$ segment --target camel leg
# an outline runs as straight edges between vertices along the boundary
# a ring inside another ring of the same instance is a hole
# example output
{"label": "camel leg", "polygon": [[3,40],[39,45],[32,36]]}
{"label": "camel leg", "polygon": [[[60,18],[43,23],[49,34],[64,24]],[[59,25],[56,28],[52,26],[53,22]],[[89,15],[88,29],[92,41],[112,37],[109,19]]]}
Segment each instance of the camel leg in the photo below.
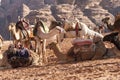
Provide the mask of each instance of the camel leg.
{"label": "camel leg", "polygon": [[37,49],[37,54],[39,55],[39,59],[40,65],[44,65],[42,64],[43,62],[42,58],[43,58],[42,52],[42,48],[41,50],[42,46],[40,41],[37,41],[37,47],[36,45]]}
{"label": "camel leg", "polygon": [[34,52],[37,52],[37,42],[38,41],[34,40]]}
{"label": "camel leg", "polygon": [[46,39],[44,39],[43,42],[42,47],[43,59],[43,63],[47,63],[48,61],[47,60],[46,47]]}
{"label": "camel leg", "polygon": [[35,40],[35,52],[38,53],[39,51],[40,40],[36,38],[35,37],[36,42]]}

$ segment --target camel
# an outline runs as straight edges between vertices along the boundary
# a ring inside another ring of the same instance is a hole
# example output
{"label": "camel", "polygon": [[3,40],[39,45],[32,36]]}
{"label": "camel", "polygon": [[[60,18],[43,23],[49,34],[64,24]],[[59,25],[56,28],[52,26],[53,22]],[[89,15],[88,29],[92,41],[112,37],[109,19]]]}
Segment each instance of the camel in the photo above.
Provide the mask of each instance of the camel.
{"label": "camel", "polygon": [[[107,58],[104,56],[107,56],[109,54],[104,44],[103,43],[102,38],[100,37],[94,37],[93,43],[90,42],[88,45],[88,43],[84,43],[84,41],[80,42],[82,43],[80,45],[78,41],[78,45],[75,45],[70,48],[67,53],[68,54],[63,53],[60,47],[57,43],[53,42],[52,43],[48,45],[50,49],[52,49],[53,50],[55,55],[57,56],[58,60],[59,62],[59,60],[63,62],[77,61],[92,60],[100,59]],[[85,41],[88,42],[88,40]],[[79,46],[82,45],[82,47]]]}
{"label": "camel", "polygon": [[[23,42],[27,45],[31,45],[31,41],[34,41],[35,43],[35,48],[36,50],[36,43],[37,45],[36,39],[33,34],[33,27],[34,29],[33,25],[30,25],[24,21],[21,21],[21,20],[16,23],[10,23],[9,28],[8,26],[11,36],[10,34],[10,39],[12,34],[13,39],[13,43],[16,44],[17,44],[17,43],[22,41]],[[55,27],[61,25],[61,23],[56,21],[51,21],[50,28],[50,29],[47,28],[49,27],[45,27],[43,28],[44,32],[47,32],[45,33],[49,32],[49,30]],[[44,26],[43,21],[42,24]],[[27,24],[27,26],[24,25]],[[38,52],[37,51],[37,50],[34,51]]]}
{"label": "camel", "polygon": [[[54,41],[58,40],[56,41],[59,42],[60,42],[60,35],[59,37],[60,34],[65,32],[64,29],[58,26],[54,28],[51,30],[49,31],[51,32],[45,33],[44,28],[44,26],[42,22],[40,21],[38,21],[35,26],[33,30],[33,34],[35,37],[37,41],[37,47],[36,48],[38,49],[38,53],[40,58],[41,66],[43,63],[47,63],[46,49],[46,38],[47,40],[50,39]],[[41,45],[41,39],[43,41]]]}
{"label": "camel", "polygon": [[[57,60],[60,64],[62,61],[62,63],[66,62],[70,62],[75,60],[74,59],[72,56],[68,56],[68,54],[63,54],[63,53],[58,43],[53,42],[49,44],[48,47],[53,50],[56,57],[57,57]],[[70,48],[70,50],[71,50],[71,49]]]}
{"label": "camel", "polygon": [[[63,22],[63,27],[67,33],[66,32],[65,37],[72,37],[73,38],[74,37],[75,39],[76,35],[76,31],[78,31],[78,36],[84,38],[85,38],[85,36],[91,36],[92,37],[96,34],[98,36],[103,37],[103,35],[88,28],[88,27],[85,23],[81,22],[78,20],[76,20],[76,23],[70,23],[66,21]],[[87,38],[88,38],[89,37],[87,37]]]}
{"label": "camel", "polygon": [[16,23],[10,23],[9,27],[8,25],[8,29],[10,32],[10,38],[13,37],[13,42],[17,47],[17,45],[19,42],[23,44],[28,48],[30,48],[30,43],[31,43],[28,37],[24,38],[24,36],[20,29],[16,29],[16,25],[15,27]]}
{"label": "camel", "polygon": [[120,23],[120,14],[119,14],[115,16],[115,21],[113,25],[110,23],[110,17],[106,17],[102,19],[102,22],[105,23],[110,31],[120,31],[120,27],[119,29]]}
{"label": "camel", "polygon": [[115,54],[119,57],[120,57],[120,41],[119,34],[120,36],[119,32],[113,32],[104,36],[103,41],[108,41],[114,44],[116,46],[112,48],[114,49],[113,50]]}

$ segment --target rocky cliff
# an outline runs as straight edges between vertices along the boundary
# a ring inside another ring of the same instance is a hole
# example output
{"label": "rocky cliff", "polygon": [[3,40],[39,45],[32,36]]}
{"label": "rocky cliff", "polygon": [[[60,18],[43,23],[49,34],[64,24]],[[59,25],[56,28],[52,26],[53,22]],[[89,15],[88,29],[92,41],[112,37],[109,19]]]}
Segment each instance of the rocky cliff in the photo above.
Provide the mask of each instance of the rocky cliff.
{"label": "rocky cliff", "polygon": [[24,17],[28,19],[30,23],[30,24],[34,24],[35,19],[38,18],[42,20],[47,23],[49,23],[50,20],[59,20],[63,18],[65,18],[69,20],[74,21],[75,18],[77,18],[81,21],[87,24],[88,25],[95,27],[97,25],[101,24],[101,19],[106,16],[110,16],[114,21],[114,15],[115,15],[120,12],[120,0],[1,0],[0,13],[0,33],[5,39],[9,39],[9,37],[8,26],[10,22],[16,22],[18,18],[18,16]]}

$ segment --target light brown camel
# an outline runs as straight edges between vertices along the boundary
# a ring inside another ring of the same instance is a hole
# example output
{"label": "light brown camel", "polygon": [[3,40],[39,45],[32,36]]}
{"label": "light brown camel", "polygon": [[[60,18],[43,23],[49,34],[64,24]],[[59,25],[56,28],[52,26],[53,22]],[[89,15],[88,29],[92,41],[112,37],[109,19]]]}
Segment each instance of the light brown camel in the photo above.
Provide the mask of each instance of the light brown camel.
{"label": "light brown camel", "polygon": [[[40,21],[38,21],[35,26],[33,32],[34,35],[37,41],[37,47],[35,48],[38,48],[39,53],[38,51],[38,53],[40,58],[41,66],[44,62],[45,63],[49,62],[47,61],[46,50],[46,38],[47,40],[50,39],[53,41],[55,41],[59,42],[60,40],[60,35],[59,37],[60,34],[65,32],[64,29],[58,26],[54,28],[47,33],[44,32],[44,28],[45,28],[42,22]],[[43,40],[43,41],[41,44],[41,40]]]}
{"label": "light brown camel", "polygon": [[[84,47],[82,52],[81,49],[79,46],[77,47],[74,46],[70,48],[68,52],[66,53],[68,54],[64,54],[61,49],[59,45],[58,44],[53,42],[54,43],[49,44],[49,47],[53,50],[55,55],[57,56],[58,60],[64,61],[65,62],[72,61],[76,61],[77,59],[77,61],[92,60],[101,59],[106,58],[106,56],[110,53],[107,53],[107,50],[104,44],[103,43],[102,39],[99,37],[94,37],[93,43],[95,43],[95,44],[87,46],[84,46]],[[87,49],[91,49],[90,50],[86,52],[85,48]]]}
{"label": "light brown camel", "polygon": [[[31,46],[30,41],[29,39],[31,38],[25,38],[24,37],[24,36],[20,29],[16,30],[16,25],[15,27],[16,23],[10,23],[8,27],[8,29],[10,32],[10,39],[12,36],[13,40],[13,42],[16,46],[19,42],[23,44],[24,44],[24,46],[30,49],[30,44]],[[34,37],[30,37],[32,38]]]}
{"label": "light brown camel", "polygon": [[119,31],[120,33],[120,26],[119,28],[120,24],[120,14],[117,14],[115,17],[115,21],[113,25],[110,23],[110,17],[103,18],[102,21],[102,22],[106,24],[109,30],[114,31]]}
{"label": "light brown camel", "polygon": [[15,24],[17,23],[10,23],[8,27],[8,29],[10,32],[10,38],[13,37],[13,43],[16,44],[20,41],[21,34],[20,31],[16,31]]}
{"label": "light brown camel", "polygon": [[[63,53],[58,43],[53,42],[49,44],[48,47],[53,50],[56,57],[57,57],[57,61],[64,62],[65,62],[68,61],[66,62],[70,61],[74,61],[74,60],[73,56],[68,56],[68,54],[63,54]],[[71,50],[71,49],[70,48],[70,50]]]}

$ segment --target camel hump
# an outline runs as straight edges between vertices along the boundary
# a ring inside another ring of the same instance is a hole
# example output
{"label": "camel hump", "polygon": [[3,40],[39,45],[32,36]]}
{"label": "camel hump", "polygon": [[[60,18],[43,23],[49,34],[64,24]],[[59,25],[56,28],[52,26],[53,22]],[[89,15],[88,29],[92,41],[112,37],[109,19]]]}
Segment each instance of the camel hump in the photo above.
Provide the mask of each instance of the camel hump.
{"label": "camel hump", "polygon": [[88,45],[92,45],[93,44],[93,40],[89,39],[82,40],[80,39],[76,39],[72,41],[72,44],[75,45],[81,46]]}

